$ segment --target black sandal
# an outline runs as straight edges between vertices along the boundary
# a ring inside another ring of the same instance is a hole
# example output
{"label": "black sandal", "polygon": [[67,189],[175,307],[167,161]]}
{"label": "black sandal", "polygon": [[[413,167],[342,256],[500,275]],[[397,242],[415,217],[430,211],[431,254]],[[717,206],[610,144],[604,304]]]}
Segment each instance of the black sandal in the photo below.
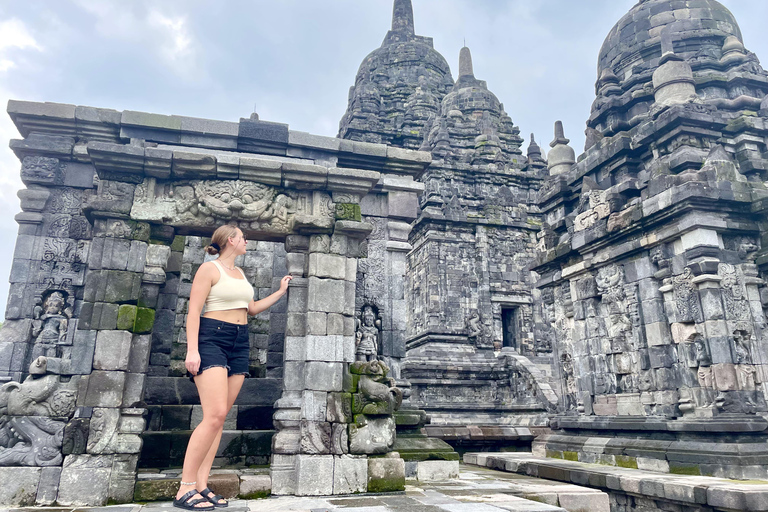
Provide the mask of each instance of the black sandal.
{"label": "black sandal", "polygon": [[210,503],[210,501],[204,497],[192,501],[192,497],[199,493],[194,489],[189,491],[181,497],[173,500],[173,506],[179,508],[187,510],[208,511],[214,510],[214,505],[210,504],[209,506],[201,507],[195,506],[201,503],[206,502]]}
{"label": "black sandal", "polygon": [[[223,508],[228,507],[228,502],[222,495],[217,495],[207,487],[200,492],[201,496],[204,496],[208,501],[212,503],[214,507]],[[224,500],[224,503],[220,503],[221,500]]]}

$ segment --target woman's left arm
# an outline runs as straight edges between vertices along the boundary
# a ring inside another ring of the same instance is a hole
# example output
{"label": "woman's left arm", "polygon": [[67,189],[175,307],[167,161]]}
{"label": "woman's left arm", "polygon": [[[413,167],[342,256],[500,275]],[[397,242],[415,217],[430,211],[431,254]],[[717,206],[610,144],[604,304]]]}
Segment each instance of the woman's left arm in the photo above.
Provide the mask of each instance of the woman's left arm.
{"label": "woman's left arm", "polygon": [[248,314],[254,316],[266,310],[276,303],[281,297],[287,293],[288,286],[293,277],[288,275],[281,279],[279,290],[263,299],[251,301],[248,307]]}

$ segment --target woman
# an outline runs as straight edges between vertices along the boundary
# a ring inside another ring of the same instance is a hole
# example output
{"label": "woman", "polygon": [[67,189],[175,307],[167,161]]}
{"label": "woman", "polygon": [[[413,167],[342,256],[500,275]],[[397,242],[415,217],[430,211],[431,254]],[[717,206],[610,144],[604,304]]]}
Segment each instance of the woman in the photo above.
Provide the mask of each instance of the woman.
{"label": "woman", "polygon": [[[203,419],[190,438],[185,457],[180,487],[173,505],[188,510],[211,510],[215,507],[227,507],[227,501],[207,488],[209,473],[218,449],[226,416],[233,405],[248,372],[249,348],[247,316],[261,313],[276,303],[287,291],[291,276],[286,276],[280,281],[280,290],[261,300],[253,301],[254,291],[242,271],[234,266],[235,258],[246,253],[246,240],[241,230],[234,226],[223,225],[216,230],[206,251],[212,255],[218,255],[218,259],[201,264],[192,283],[187,321],[187,353],[185,365],[197,386],[203,411]],[[206,311],[201,317],[204,305]]]}

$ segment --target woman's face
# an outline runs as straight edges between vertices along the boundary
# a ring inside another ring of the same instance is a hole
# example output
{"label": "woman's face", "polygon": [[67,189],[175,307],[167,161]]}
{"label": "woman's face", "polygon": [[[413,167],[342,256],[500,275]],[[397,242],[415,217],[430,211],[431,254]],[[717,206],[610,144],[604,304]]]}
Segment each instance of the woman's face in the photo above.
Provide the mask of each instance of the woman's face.
{"label": "woman's face", "polygon": [[242,255],[246,253],[247,241],[245,235],[239,229],[236,236],[229,238],[230,245],[233,249],[236,255]]}

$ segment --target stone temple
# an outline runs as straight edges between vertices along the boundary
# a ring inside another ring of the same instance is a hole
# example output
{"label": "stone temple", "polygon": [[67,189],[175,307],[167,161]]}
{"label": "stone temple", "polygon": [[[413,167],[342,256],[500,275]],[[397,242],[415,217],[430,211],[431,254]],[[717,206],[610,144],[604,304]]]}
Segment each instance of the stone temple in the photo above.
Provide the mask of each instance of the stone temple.
{"label": "stone temple", "polygon": [[[294,277],[286,300],[250,321],[251,374],[228,420],[216,464],[230,469],[271,464],[271,494],[311,496],[401,490],[406,479],[455,478],[461,453],[465,462],[601,489],[615,512],[650,510],[768,510],[768,251],[768,73],[745,47],[734,16],[716,0],[640,0],[609,32],[598,58],[596,96],[586,128],[587,146],[578,158],[559,122],[546,155],[532,137],[525,149],[519,129],[462,47],[456,79],[430,38],[416,35],[411,0],[395,0],[391,31],[359,67],[336,138],[311,135],[253,116],[232,122],[50,103],[9,101],[8,112],[23,137],[10,143],[21,164],[21,208],[5,320],[0,336],[0,473],[0,504],[77,506],[148,500],[141,475],[180,467],[189,434],[202,417],[194,385],[184,376],[185,318],[193,274],[203,261],[205,240],[220,223],[236,223],[248,236],[248,253],[238,262],[262,297],[288,272]],[[362,343],[375,345],[378,358],[367,362],[355,348]],[[233,484],[246,494],[247,471]]]}

